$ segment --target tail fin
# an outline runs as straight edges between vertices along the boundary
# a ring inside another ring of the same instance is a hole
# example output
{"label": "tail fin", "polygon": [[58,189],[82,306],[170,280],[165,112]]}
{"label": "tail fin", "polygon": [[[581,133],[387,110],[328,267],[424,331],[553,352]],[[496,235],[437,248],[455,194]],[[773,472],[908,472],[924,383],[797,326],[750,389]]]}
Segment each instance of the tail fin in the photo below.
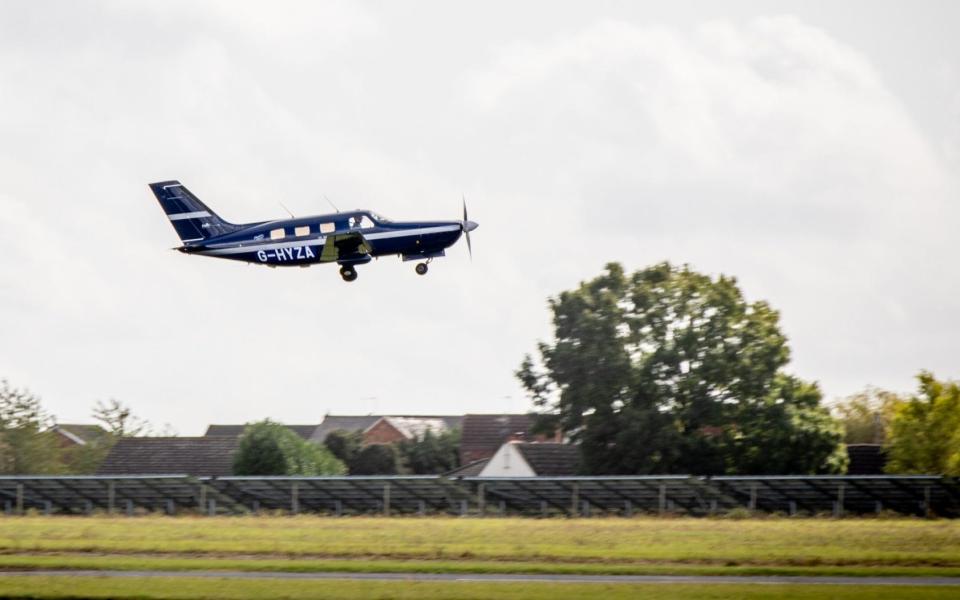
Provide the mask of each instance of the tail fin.
{"label": "tail fin", "polygon": [[239,227],[223,220],[203,203],[178,181],[173,180],[148,184],[184,244],[202,241],[209,238],[215,237],[236,231]]}

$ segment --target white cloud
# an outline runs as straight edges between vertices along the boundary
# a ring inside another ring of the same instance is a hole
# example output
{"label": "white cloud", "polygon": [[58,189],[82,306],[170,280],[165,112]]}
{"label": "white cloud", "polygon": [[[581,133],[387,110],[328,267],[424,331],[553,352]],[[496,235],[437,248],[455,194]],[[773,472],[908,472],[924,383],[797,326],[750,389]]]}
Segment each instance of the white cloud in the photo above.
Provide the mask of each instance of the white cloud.
{"label": "white cloud", "polygon": [[585,250],[570,260],[582,271],[600,253],[638,267],[660,259],[691,262],[698,268],[740,275],[749,296],[770,298],[782,311],[794,344],[797,370],[824,381],[828,392],[844,393],[868,381],[894,385],[922,366],[949,367],[942,357],[921,352],[918,339],[949,346],[943,324],[919,306],[931,303],[959,308],[960,280],[946,268],[958,255],[948,240],[955,217],[956,178],[866,57],[795,17],[772,17],[737,25],[722,20],[686,30],[613,21],[596,22],[574,35],[502,46],[492,65],[471,75],[467,89],[477,115],[505,139],[500,172],[519,178],[514,166],[538,168],[538,182],[560,206],[575,211],[560,235],[576,236]]}

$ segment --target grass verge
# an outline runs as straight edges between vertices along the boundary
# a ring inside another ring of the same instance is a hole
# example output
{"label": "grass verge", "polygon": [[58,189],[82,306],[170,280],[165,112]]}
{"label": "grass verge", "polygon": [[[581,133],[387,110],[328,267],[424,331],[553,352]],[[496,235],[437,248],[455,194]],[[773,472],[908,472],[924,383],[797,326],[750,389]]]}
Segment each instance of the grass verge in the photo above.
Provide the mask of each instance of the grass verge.
{"label": "grass verge", "polygon": [[644,564],[565,563],[490,561],[448,561],[442,560],[284,559],[176,557],[109,555],[60,554],[56,555],[22,555],[0,556],[0,574],[5,570],[104,570],[138,571],[145,570],[183,572],[204,570],[215,571],[280,572],[315,573],[319,572],[372,573],[384,572],[397,573],[508,574],[649,575],[693,575],[710,576],[725,575],[758,576],[945,577],[960,577],[960,568],[865,566],[734,566],[660,563]]}
{"label": "grass verge", "polygon": [[956,589],[944,587],[791,585],[747,585],[723,584],[710,586],[678,584],[635,585],[629,584],[476,583],[472,582],[367,582],[332,580],[319,582],[176,578],[133,578],[113,579],[90,577],[0,577],[0,597],[21,599],[126,598],[148,600],[227,600],[268,598],[349,600],[375,598],[383,600],[487,600],[491,598],[506,600],[559,600],[589,598],[622,599],[655,598],[659,600],[685,600],[698,599],[721,600],[745,599],[749,600],[774,599],[799,600],[829,598],[836,600],[890,600],[908,598],[923,600],[945,600],[956,598]]}

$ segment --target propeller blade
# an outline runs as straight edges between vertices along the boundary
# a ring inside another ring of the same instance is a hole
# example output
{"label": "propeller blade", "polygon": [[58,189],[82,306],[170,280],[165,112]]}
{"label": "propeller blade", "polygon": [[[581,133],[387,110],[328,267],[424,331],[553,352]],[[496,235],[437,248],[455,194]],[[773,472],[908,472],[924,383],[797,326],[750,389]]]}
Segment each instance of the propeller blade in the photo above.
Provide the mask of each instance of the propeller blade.
{"label": "propeller blade", "polygon": [[471,229],[469,224],[467,208],[465,200],[465,195],[462,195],[463,211],[463,220],[461,226],[462,229],[466,238],[468,249],[468,253],[472,263],[472,245],[470,235],[470,231]]}

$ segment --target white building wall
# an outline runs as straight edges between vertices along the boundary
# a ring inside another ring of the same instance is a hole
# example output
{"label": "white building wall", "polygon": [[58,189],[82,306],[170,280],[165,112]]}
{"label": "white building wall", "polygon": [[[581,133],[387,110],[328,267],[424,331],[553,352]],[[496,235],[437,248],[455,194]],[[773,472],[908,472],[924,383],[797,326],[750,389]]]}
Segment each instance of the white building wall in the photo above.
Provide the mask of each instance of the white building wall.
{"label": "white building wall", "polygon": [[518,449],[516,444],[510,443],[506,443],[500,447],[497,451],[491,458],[479,475],[482,477],[531,477],[536,476],[536,474]]}

